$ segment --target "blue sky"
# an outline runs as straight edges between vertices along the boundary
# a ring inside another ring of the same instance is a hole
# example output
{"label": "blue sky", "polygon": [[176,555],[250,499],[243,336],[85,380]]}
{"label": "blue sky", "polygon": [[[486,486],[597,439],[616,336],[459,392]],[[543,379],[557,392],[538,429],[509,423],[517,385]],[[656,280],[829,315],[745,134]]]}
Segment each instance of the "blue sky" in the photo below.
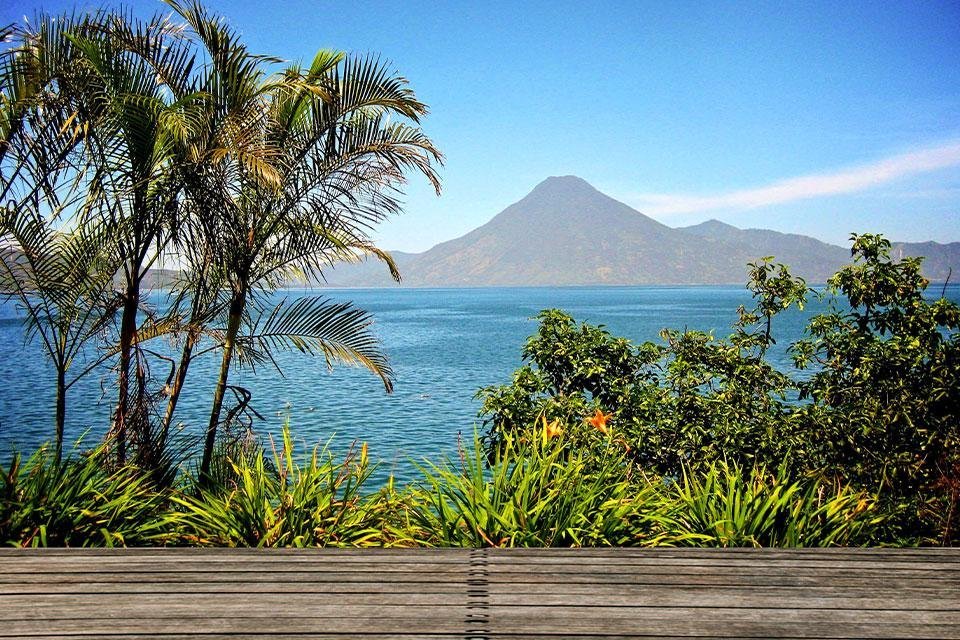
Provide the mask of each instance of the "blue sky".
{"label": "blue sky", "polygon": [[[446,155],[443,196],[436,198],[421,179],[409,185],[406,212],[378,230],[378,242],[387,249],[421,250],[469,231],[522,197],[546,176],[573,174],[668,225],[679,226],[716,218],[735,225],[802,233],[843,245],[850,232],[881,232],[896,240],[960,241],[960,2],[691,3],[677,2],[348,2],[220,0],[207,4],[227,17],[255,50],[289,59],[309,59],[319,47],[378,53],[392,62],[432,110],[423,126]],[[16,21],[41,7],[54,12],[98,3],[7,0],[0,9],[0,22]],[[145,15],[164,7],[158,1],[137,0],[126,5]]]}

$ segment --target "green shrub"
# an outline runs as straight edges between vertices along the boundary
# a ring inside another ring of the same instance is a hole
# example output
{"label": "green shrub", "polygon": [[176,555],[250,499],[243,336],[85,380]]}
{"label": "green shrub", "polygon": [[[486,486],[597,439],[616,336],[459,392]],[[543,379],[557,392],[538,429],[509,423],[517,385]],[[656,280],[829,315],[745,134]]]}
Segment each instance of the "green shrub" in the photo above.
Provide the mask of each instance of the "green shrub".
{"label": "green shrub", "polygon": [[847,487],[837,487],[815,479],[793,481],[783,466],[774,474],[755,467],[750,473],[724,463],[716,463],[703,473],[685,473],[680,480],[663,487],[656,509],[645,516],[662,527],[662,532],[649,542],[655,544],[724,547],[817,547],[868,543],[880,520],[871,497]]}
{"label": "green shrub", "polygon": [[23,546],[103,546],[153,544],[160,538],[160,515],[165,499],[151,487],[146,478],[130,466],[110,471],[102,449],[78,459],[69,458],[60,463],[44,448],[40,448],[23,464],[19,455],[14,455],[7,469],[0,469],[0,538],[4,545]]}
{"label": "green shrub", "polygon": [[434,536],[430,543],[442,546],[495,547],[530,547],[612,545],[625,544],[635,535],[626,516],[634,510],[634,504],[653,494],[643,484],[633,485],[623,473],[624,460],[612,457],[596,460],[590,452],[570,450],[558,439],[543,437],[522,443],[506,435],[490,463],[478,437],[474,439],[473,450],[462,454],[459,467],[448,459],[424,469],[425,485],[419,493],[419,507],[416,512],[418,527]]}
{"label": "green shrub", "polygon": [[482,414],[488,429],[484,439],[491,456],[509,439],[529,440],[530,426],[542,415],[559,420],[579,449],[589,449],[599,461],[610,443],[581,429],[584,420],[598,410],[610,416],[610,424],[636,472],[667,478],[707,476],[715,464],[725,461],[738,468],[783,468],[792,479],[821,476],[875,495],[878,509],[885,514],[883,529],[874,530],[878,542],[954,544],[960,535],[960,307],[944,298],[929,300],[919,258],[890,259],[890,243],[877,235],[853,236],[853,262],[830,279],[825,294],[830,311],[810,319],[805,338],[790,346],[796,366],[810,372],[793,376],[774,367],[765,357],[774,340],[773,324],[777,313],[805,303],[806,285],[768,257],[751,266],[748,288],[755,301],[753,309],[738,308],[733,334],[723,340],[697,331],[662,330],[663,343],[634,345],[599,328],[579,323],[557,309],[540,312],[540,327],[523,348],[524,365],[508,385],[481,389]]}
{"label": "green shrub", "polygon": [[749,289],[757,302],[754,310],[739,309],[734,334],[722,340],[704,332],[663,330],[664,344],[645,343],[637,345],[611,335],[603,328],[580,323],[558,309],[540,312],[538,332],[526,342],[522,356],[528,363],[516,372],[511,385],[481,389],[482,414],[489,429],[484,441],[494,450],[507,434],[519,437],[539,415],[549,415],[574,428],[597,409],[613,414],[612,423],[631,452],[631,459],[648,474],[678,477],[684,469],[727,459],[743,465],[778,464],[802,446],[801,435],[790,421],[794,409],[785,399],[796,385],[764,359],[767,348],[775,342],[772,333],[773,316],[794,305],[803,306],[806,288],[802,280],[792,278],[786,268],[765,260],[751,266]]}
{"label": "green shrub", "polygon": [[925,294],[929,282],[921,275],[921,258],[890,259],[890,242],[875,234],[852,237],[854,263],[844,267],[828,282],[828,292],[833,296],[830,311],[810,320],[808,338],[792,346],[797,365],[812,368],[812,376],[800,385],[802,397],[809,400],[800,416],[811,436],[810,444],[827,470],[837,477],[879,494],[885,509],[897,516],[890,524],[890,538],[921,537],[944,544],[960,541],[960,333],[960,306],[943,298],[929,300]]}
{"label": "green shrub", "polygon": [[271,461],[267,461],[263,452],[258,455],[243,455],[230,463],[235,481],[224,485],[199,484],[197,496],[181,495],[172,499],[179,510],[169,515],[168,524],[179,532],[181,542],[200,545],[268,547],[356,546],[379,543],[382,530],[380,524],[379,494],[373,498],[363,497],[362,490],[372,471],[364,447],[349,452],[342,462],[336,462],[329,450],[316,447],[300,463],[289,432],[285,425],[280,450],[273,446]]}

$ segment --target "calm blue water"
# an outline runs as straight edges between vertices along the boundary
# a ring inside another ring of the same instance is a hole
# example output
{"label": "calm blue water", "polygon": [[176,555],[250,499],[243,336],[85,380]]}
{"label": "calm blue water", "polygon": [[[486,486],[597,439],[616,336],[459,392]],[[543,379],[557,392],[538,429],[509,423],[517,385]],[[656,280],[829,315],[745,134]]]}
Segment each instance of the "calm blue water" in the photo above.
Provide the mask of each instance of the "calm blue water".
{"label": "calm blue water", "polygon": [[[600,288],[372,289],[323,291],[334,300],[348,300],[375,314],[375,328],[396,373],[395,393],[387,395],[378,379],[364,370],[342,367],[328,372],[323,360],[294,352],[278,357],[284,376],[269,366],[252,371],[235,369],[230,381],[253,392],[253,406],[265,419],[254,424],[260,434],[277,433],[288,417],[295,437],[312,445],[333,438],[333,448],[340,451],[356,439],[368,442],[371,457],[382,461],[380,478],[393,469],[402,480],[412,473],[409,460],[455,453],[460,435],[469,440],[478,425],[476,391],[483,386],[506,383],[519,364],[523,342],[537,328],[532,316],[551,306],[563,309],[579,320],[606,325],[612,333],[638,341],[655,340],[663,327],[698,329],[728,335],[739,304],[752,305],[749,293],[743,287],[606,287]],[[25,344],[23,329],[13,304],[0,305],[0,352],[5,370],[0,395],[0,460],[14,449],[28,451],[53,437],[53,370],[35,346]],[[67,440],[72,442],[86,432],[88,444],[104,435],[115,395],[110,371],[105,369],[84,379],[69,392]],[[218,361],[209,357],[194,364],[177,414],[189,434],[206,422]],[[807,317],[824,309],[817,303],[779,317],[774,329],[779,343],[771,358],[786,368],[785,346],[801,336]],[[154,363],[154,375],[166,377],[166,364]],[[960,301],[960,286],[951,286],[947,296]],[[287,291],[286,297],[305,295],[299,291]]]}

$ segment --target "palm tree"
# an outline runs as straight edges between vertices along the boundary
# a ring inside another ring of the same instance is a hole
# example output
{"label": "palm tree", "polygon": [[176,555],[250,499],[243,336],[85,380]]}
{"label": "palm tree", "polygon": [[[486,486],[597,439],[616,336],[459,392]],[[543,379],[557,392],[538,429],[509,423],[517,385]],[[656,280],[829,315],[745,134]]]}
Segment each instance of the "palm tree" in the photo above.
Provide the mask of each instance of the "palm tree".
{"label": "palm tree", "polygon": [[[204,261],[226,291],[226,326],[223,332],[221,365],[206,433],[201,473],[208,471],[233,359],[284,346],[324,354],[328,360],[357,363],[378,374],[389,392],[392,374],[369,329],[369,316],[349,305],[335,305],[320,299],[306,299],[291,305],[282,303],[270,310],[261,294],[296,276],[317,278],[330,263],[368,253],[390,260],[367,237],[372,226],[400,209],[400,188],[409,169],[424,174],[439,192],[439,182],[432,163],[440,161],[440,153],[417,126],[426,110],[404,81],[373,56],[353,60],[340,53],[321,51],[306,70],[294,64],[274,78],[264,78],[261,59],[250,55],[231,31],[196,4],[171,3],[193,28],[210,58],[207,86],[212,97],[213,126],[209,126],[212,153],[219,162],[205,164],[188,183],[187,199],[196,198],[194,222],[207,240],[203,249]],[[245,319],[250,331],[240,334]]]}
{"label": "palm tree", "polygon": [[56,371],[55,441],[57,462],[61,460],[68,388],[104,361],[99,357],[68,381],[68,375],[76,358],[88,353],[87,345],[108,331],[115,308],[110,282],[116,266],[105,249],[106,230],[96,224],[64,231],[66,217],[89,199],[83,184],[90,169],[79,152],[90,123],[83,119],[77,89],[84,81],[74,63],[77,52],[70,39],[71,34],[87,33],[96,28],[104,14],[96,14],[79,20],[70,16],[41,18],[34,29],[10,28],[6,34],[15,44],[0,55],[0,194],[7,205],[0,213],[0,296],[15,300],[26,315],[28,337],[38,338]]}
{"label": "palm tree", "polygon": [[[118,462],[125,462],[129,427],[144,391],[141,379],[135,396],[131,396],[131,371],[140,341],[138,322],[143,283],[148,271],[168,248],[177,227],[178,198],[182,188],[173,166],[178,148],[190,137],[200,111],[201,95],[174,95],[170,88],[187,84],[195,61],[190,43],[182,37],[180,27],[161,16],[145,21],[112,13],[99,31],[71,37],[74,46],[80,53],[75,63],[85,72],[84,97],[87,104],[97,105],[102,114],[85,139],[84,152],[97,173],[88,183],[92,198],[79,214],[80,224],[96,223],[112,230],[112,251],[119,257],[122,307],[119,332],[118,397],[113,429],[116,440]],[[133,425],[145,431],[143,414]]]}
{"label": "palm tree", "polygon": [[[159,440],[162,448],[195,348],[205,338],[224,351],[206,438],[202,468],[208,470],[232,362],[273,361],[271,352],[281,346],[324,355],[328,363],[350,362],[369,367],[391,390],[391,370],[369,328],[370,317],[359,309],[318,299],[272,304],[264,294],[293,277],[320,277],[330,263],[372,254],[384,260],[398,279],[394,263],[368,237],[373,226],[400,208],[401,187],[408,171],[420,172],[440,191],[434,167],[441,155],[417,126],[426,109],[402,79],[373,57],[351,59],[338,52],[321,51],[307,69],[294,65],[269,78],[264,67],[275,60],[250,54],[233,32],[199,5],[169,1],[190,29],[159,16],[145,22],[115,13],[95,13],[78,29],[66,18],[60,28],[33,33],[23,55],[4,57],[0,152],[3,196],[17,195],[17,214],[4,217],[7,291],[32,304],[49,298],[57,312],[46,313],[86,341],[107,329],[119,308],[118,340],[101,357],[118,357],[118,399],[113,428],[119,462],[125,462],[128,434],[145,387],[141,364],[143,342],[166,331],[183,331],[187,337],[175,373]],[[144,279],[150,267],[175,248],[188,273],[170,319],[138,325]],[[72,307],[92,310],[80,318],[69,315],[64,290],[75,294]],[[108,275],[113,272],[119,291],[109,297]],[[136,360],[136,391],[131,393],[132,368]],[[66,365],[72,358],[63,350],[57,362]]]}
{"label": "palm tree", "polygon": [[[197,357],[223,343],[223,332],[215,328],[224,315],[230,302],[224,291],[223,269],[215,261],[213,238],[208,235],[209,225],[198,223],[222,212],[233,163],[241,164],[267,180],[275,174],[261,145],[263,74],[261,67],[268,58],[250,54],[233,31],[207,12],[200,4],[169,1],[170,5],[194,28],[193,36],[206,58],[206,65],[197,65],[188,81],[168,84],[175,97],[203,96],[201,114],[193,133],[178,150],[178,158],[174,165],[188,195],[181,203],[183,225],[179,227],[175,236],[178,256],[184,269],[170,313],[181,317],[184,342],[171,382],[167,404],[160,431],[160,443],[166,441],[191,362]],[[212,339],[214,346],[195,351],[204,337]]]}
{"label": "palm tree", "polygon": [[92,357],[80,373],[68,380],[67,376],[75,360],[85,354],[87,345],[108,333],[116,307],[116,299],[112,296],[111,281],[116,265],[111,261],[112,255],[104,251],[104,240],[109,236],[101,230],[81,229],[67,233],[51,229],[43,219],[21,209],[17,215],[8,210],[0,212],[0,237],[4,242],[4,252],[0,267],[0,296],[16,299],[27,314],[28,338],[32,334],[38,338],[56,370],[56,400],[55,423],[56,461],[61,460],[66,414],[66,392],[82,377],[104,362],[105,357]]}

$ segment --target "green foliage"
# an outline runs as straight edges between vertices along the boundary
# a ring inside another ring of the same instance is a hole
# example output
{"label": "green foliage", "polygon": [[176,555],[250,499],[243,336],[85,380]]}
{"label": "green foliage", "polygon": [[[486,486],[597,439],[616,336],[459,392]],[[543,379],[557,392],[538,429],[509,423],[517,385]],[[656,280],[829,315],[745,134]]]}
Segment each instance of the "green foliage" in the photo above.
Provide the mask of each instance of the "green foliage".
{"label": "green foliage", "polygon": [[156,543],[160,535],[161,512],[164,506],[163,496],[155,491],[145,478],[129,467],[111,470],[105,465],[106,457],[102,449],[78,459],[68,459],[59,463],[51,457],[45,448],[41,448],[24,463],[17,454],[6,469],[0,469],[0,543],[16,546],[120,546]]}
{"label": "green foliage", "polygon": [[327,450],[316,447],[301,462],[289,432],[285,426],[280,450],[273,448],[270,464],[261,451],[259,455],[244,455],[230,462],[236,482],[212,487],[208,480],[198,486],[196,496],[182,495],[172,498],[179,510],[169,515],[169,525],[179,531],[182,542],[200,545],[264,547],[361,546],[379,543],[381,531],[376,501],[363,496],[362,490],[371,473],[364,446],[359,452],[351,451],[342,462],[336,462]]}
{"label": "green foliage", "polygon": [[[35,23],[4,27],[0,59],[0,196],[6,207],[0,216],[0,297],[13,297],[28,310],[30,325],[55,363],[57,377],[56,440],[59,453],[70,385],[97,365],[66,375],[76,355],[115,361],[117,402],[110,437],[117,461],[164,473],[175,410],[193,357],[220,349],[222,362],[212,403],[201,466],[207,474],[218,429],[235,412],[223,405],[232,363],[272,362],[276,349],[287,348],[369,368],[391,390],[392,372],[371,329],[369,315],[349,305],[314,299],[265,307],[269,292],[295,278],[320,280],[332,263],[376,255],[399,281],[395,263],[369,239],[373,226],[401,210],[402,188],[410,173],[423,175],[439,194],[440,152],[419,126],[428,110],[403,77],[377,55],[356,56],[321,50],[308,67],[295,63],[273,73],[277,58],[252,54],[226,22],[196,2],[171,0],[169,10],[144,21],[127,12],[104,10],[77,18],[40,15]],[[175,305],[160,319],[147,310],[149,271],[165,261],[184,265],[188,277],[173,280]],[[149,341],[164,335],[183,339],[183,350],[166,383],[151,377],[156,360],[170,360],[149,350]],[[165,398],[168,407],[159,421],[155,405]]]}
{"label": "green foliage", "polygon": [[636,503],[653,494],[649,487],[639,489],[624,476],[622,461],[612,459],[594,460],[588,452],[572,453],[554,440],[544,437],[523,444],[507,436],[489,467],[479,438],[475,438],[472,450],[462,456],[459,468],[449,459],[423,470],[425,483],[414,517],[421,529],[433,535],[429,543],[442,546],[495,547],[527,547],[613,545],[626,544],[634,534],[626,518]]}
{"label": "green foliage", "polygon": [[523,442],[508,438],[491,464],[478,437],[457,463],[448,459],[423,469],[422,483],[397,490],[391,481],[377,493],[363,492],[370,473],[364,446],[336,462],[325,448],[299,455],[287,430],[281,448],[267,458],[263,449],[238,442],[224,451],[236,456],[221,485],[182,483],[181,488],[154,489],[127,468],[112,473],[104,469],[102,455],[53,464],[42,449],[23,467],[18,457],[0,477],[0,537],[6,544],[58,546],[156,544],[279,547],[338,546],[536,546],[647,545],[752,546],[820,546],[869,542],[879,520],[873,501],[863,493],[816,479],[792,480],[784,466],[775,475],[756,469],[751,474],[719,462],[675,481],[636,473],[610,433],[608,450],[599,460],[590,448],[574,449],[556,426],[541,419],[536,438]]}
{"label": "green foliage", "polygon": [[783,465],[774,474],[757,467],[748,472],[724,463],[715,463],[701,473],[685,473],[680,480],[666,486],[655,509],[646,516],[660,527],[661,531],[651,542],[656,544],[700,546],[803,547],[859,544],[868,542],[880,521],[873,502],[864,494],[846,487],[832,486],[818,479],[794,481]]}
{"label": "green foliage", "polygon": [[520,436],[541,415],[562,420],[571,430],[578,431],[580,423],[598,409],[613,413],[611,426],[638,466],[652,474],[679,477],[685,467],[704,465],[724,458],[747,466],[757,462],[780,461],[801,444],[794,430],[785,395],[794,387],[789,378],[772,367],[762,356],[774,341],[771,331],[773,315],[794,305],[803,305],[806,288],[802,281],[791,278],[786,268],[765,260],[752,266],[749,288],[758,304],[751,312],[741,308],[734,334],[724,341],[699,331],[663,330],[664,346],[648,342],[638,345],[610,335],[604,328],[575,323],[571,317],[558,310],[541,311],[538,331],[524,346],[523,357],[531,363],[518,370],[511,385],[483,389],[481,414],[487,417],[487,445],[494,450],[507,434]]}
{"label": "green foliage", "polygon": [[879,492],[887,508],[900,513],[894,535],[922,535],[939,538],[942,543],[958,540],[957,512],[960,505],[960,379],[960,307],[944,298],[929,301],[924,294],[929,282],[921,275],[921,259],[908,257],[895,261],[890,258],[890,242],[870,234],[852,237],[854,263],[841,269],[828,283],[828,293],[846,298],[847,306],[834,299],[829,312],[811,319],[808,338],[791,347],[798,366],[812,368],[814,375],[800,385],[801,397],[809,399],[802,416],[811,432],[811,441],[829,472],[859,486]]}
{"label": "green foliage", "polygon": [[[795,478],[824,474],[834,482],[874,494],[885,516],[878,540],[957,542],[960,502],[960,307],[944,299],[929,300],[919,258],[890,259],[890,243],[877,235],[853,236],[853,264],[843,268],[828,282],[829,311],[810,320],[806,338],[789,347],[798,367],[811,369],[809,376],[794,378],[768,363],[765,353],[774,343],[774,316],[793,306],[804,307],[807,285],[767,258],[751,266],[748,287],[755,301],[754,309],[739,308],[733,334],[725,340],[697,331],[663,330],[663,344],[646,343],[636,346],[597,327],[579,324],[558,309],[541,312],[538,332],[528,340],[522,354],[527,363],[515,374],[512,384],[481,390],[488,431],[484,439],[492,456],[510,439],[532,440],[540,416],[562,425],[568,451],[588,450],[600,460],[612,444],[625,449],[635,471],[668,478],[708,477],[718,462],[727,461],[736,468],[778,468]],[[602,438],[583,425],[597,410],[609,419]]]}

